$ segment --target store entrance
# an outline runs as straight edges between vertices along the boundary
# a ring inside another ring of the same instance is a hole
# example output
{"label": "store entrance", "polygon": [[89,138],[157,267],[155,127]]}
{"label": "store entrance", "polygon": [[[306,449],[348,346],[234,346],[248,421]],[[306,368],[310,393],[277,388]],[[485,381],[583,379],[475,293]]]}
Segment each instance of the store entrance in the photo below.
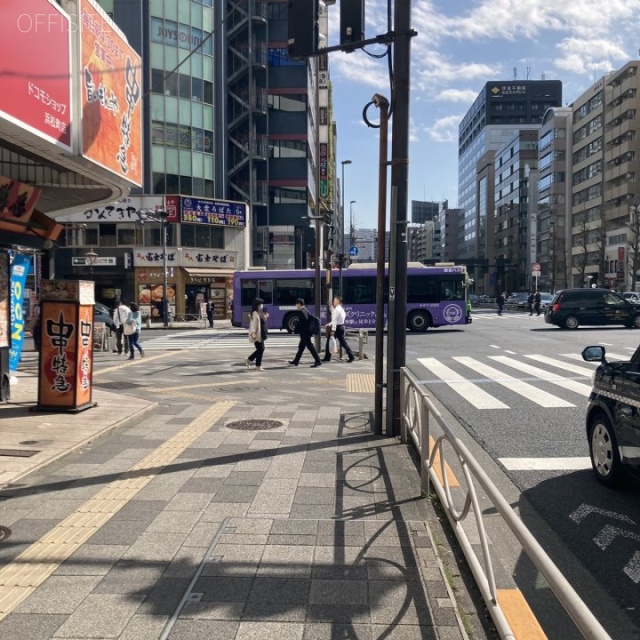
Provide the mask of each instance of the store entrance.
{"label": "store entrance", "polygon": [[186,285],[185,290],[186,295],[185,308],[185,314],[200,315],[200,303],[207,303],[207,287],[200,285]]}

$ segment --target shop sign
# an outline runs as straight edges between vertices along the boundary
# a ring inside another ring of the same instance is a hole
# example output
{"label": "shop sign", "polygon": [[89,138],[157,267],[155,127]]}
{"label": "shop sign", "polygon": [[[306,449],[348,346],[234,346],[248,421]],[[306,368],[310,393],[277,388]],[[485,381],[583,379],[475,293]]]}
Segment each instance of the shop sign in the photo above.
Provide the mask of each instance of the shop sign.
{"label": "shop sign", "polygon": [[[133,251],[133,261],[134,267],[145,266],[159,266],[163,268],[165,263],[164,256],[164,252],[162,248],[154,247],[136,247]],[[176,247],[167,248],[166,255],[166,262],[167,266],[179,266],[179,252]]]}
{"label": "shop sign", "polygon": [[31,255],[17,253],[13,255],[11,263],[11,274],[10,278],[11,284],[11,344],[9,352],[9,367],[10,371],[16,371],[20,361],[24,340],[25,323],[24,304],[24,298],[26,279],[31,267]]}
{"label": "shop sign", "polygon": [[26,223],[30,218],[41,194],[41,190],[32,186],[0,176],[0,221],[5,219],[11,222]]}
{"label": "shop sign", "polygon": [[168,214],[168,221],[221,226],[227,226],[239,228],[246,226],[247,214],[247,205],[239,202],[175,196],[165,196],[165,202],[166,210]]}
{"label": "shop sign", "polygon": [[90,160],[137,185],[142,187],[142,84],[141,59],[104,12],[90,0],[80,0],[81,52],[83,155]]}
{"label": "shop sign", "polygon": [[214,267],[219,266],[235,268],[237,260],[237,252],[233,251],[220,251],[209,249],[183,249],[180,262],[180,266],[185,267]]}
{"label": "shop sign", "polygon": [[93,315],[94,283],[90,281],[43,281],[42,288],[41,321],[42,329],[38,386],[38,406],[42,408],[76,411],[95,405],[91,401],[92,382],[93,334]]}
{"label": "shop sign", "polygon": [[126,222],[139,222],[144,219],[141,211],[156,211],[163,208],[163,199],[159,196],[136,196],[128,198],[122,199],[107,205],[82,210],[56,217],[56,221],[61,223],[70,222],[103,222],[107,223]]}
{"label": "shop sign", "polygon": [[116,266],[116,257],[110,257],[98,256],[92,259],[85,257],[72,257],[72,266]]}
{"label": "shop sign", "polygon": [[0,41],[2,45],[2,66],[5,72],[2,76],[2,90],[0,94],[0,120],[3,118],[68,151],[72,151],[71,134],[71,20],[53,0],[2,0],[2,19],[0,23]]}
{"label": "shop sign", "polygon": [[163,275],[162,270],[144,269],[138,269],[136,273],[138,280],[142,282],[151,281],[156,281],[162,279]]}

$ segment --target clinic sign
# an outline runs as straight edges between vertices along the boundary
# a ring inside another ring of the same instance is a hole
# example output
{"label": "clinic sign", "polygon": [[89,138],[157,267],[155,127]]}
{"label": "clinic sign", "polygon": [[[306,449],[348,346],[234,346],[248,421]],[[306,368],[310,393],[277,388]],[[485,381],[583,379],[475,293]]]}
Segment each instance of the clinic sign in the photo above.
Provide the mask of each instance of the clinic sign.
{"label": "clinic sign", "polygon": [[72,116],[71,99],[71,29],[70,17],[53,0],[2,0],[1,6],[0,35],[2,50],[0,57],[0,76],[2,80],[2,89],[0,93],[0,121],[4,119],[67,151],[71,151]]}

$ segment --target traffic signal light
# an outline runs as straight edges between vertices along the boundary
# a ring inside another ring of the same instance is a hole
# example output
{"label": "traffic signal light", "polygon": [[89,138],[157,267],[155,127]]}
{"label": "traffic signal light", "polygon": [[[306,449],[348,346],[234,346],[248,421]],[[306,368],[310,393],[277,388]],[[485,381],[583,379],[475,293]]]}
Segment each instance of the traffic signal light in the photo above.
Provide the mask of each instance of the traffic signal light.
{"label": "traffic signal light", "polygon": [[344,45],[364,40],[365,24],[364,8],[365,6],[364,0],[340,0],[340,44]]}
{"label": "traffic signal light", "polygon": [[319,38],[318,25],[318,0],[288,0],[288,52],[290,58],[302,58],[307,57],[315,53],[318,49]]}

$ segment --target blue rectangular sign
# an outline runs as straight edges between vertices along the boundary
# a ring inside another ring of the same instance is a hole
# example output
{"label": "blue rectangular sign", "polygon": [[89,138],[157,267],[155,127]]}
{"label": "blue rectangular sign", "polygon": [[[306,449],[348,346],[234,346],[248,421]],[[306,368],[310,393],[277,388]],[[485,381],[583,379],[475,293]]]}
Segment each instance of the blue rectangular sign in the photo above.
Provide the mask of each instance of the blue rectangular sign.
{"label": "blue rectangular sign", "polygon": [[11,286],[11,346],[9,352],[9,367],[10,371],[16,371],[20,361],[24,340],[25,321],[24,306],[24,290],[31,263],[31,255],[16,253],[12,255],[10,284]]}
{"label": "blue rectangular sign", "polygon": [[187,223],[204,224],[237,227],[245,227],[247,217],[246,213],[247,205],[243,203],[202,199],[186,197],[181,197],[181,221]]}

